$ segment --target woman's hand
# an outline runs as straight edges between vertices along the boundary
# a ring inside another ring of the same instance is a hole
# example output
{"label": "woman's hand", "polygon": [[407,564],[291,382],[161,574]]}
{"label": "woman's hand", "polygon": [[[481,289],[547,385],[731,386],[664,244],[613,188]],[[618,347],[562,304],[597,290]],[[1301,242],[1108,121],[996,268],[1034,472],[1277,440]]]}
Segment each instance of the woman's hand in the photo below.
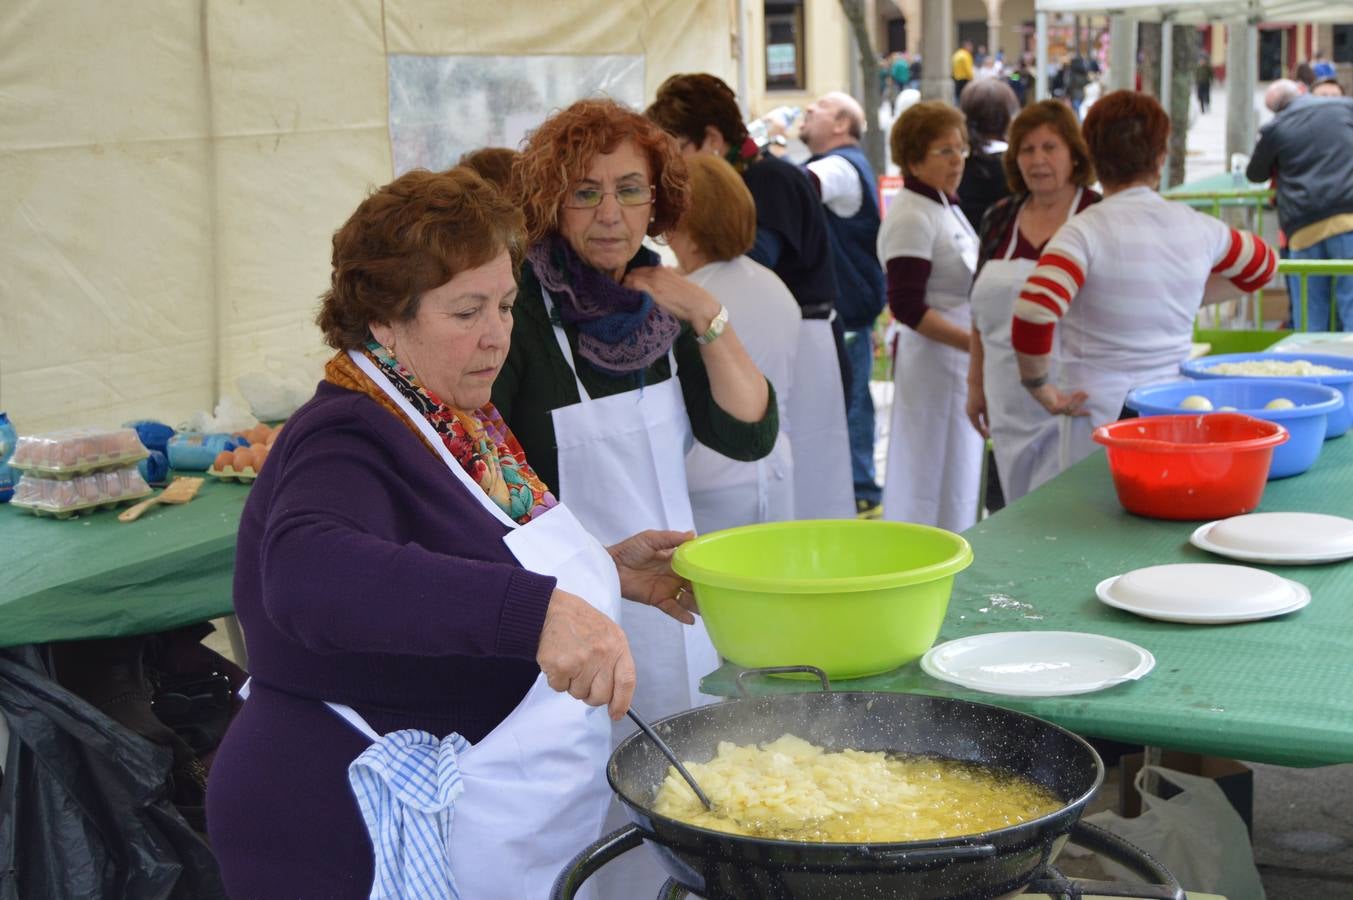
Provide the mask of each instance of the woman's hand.
{"label": "woman's hand", "polygon": [[694,624],[694,613],[698,611],[689,582],[672,571],[670,561],[676,548],[696,535],[692,532],[648,530],[639,533],[607,549],[616,564],[620,579],[622,596],[633,601],[656,607],[684,624]]}
{"label": "woman's hand", "polygon": [[984,439],[990,439],[988,411],[984,388],[984,348],[980,331],[974,326],[970,332],[968,380],[967,384],[966,413],[972,425]]}
{"label": "woman's hand", "polygon": [[[700,346],[700,354],[708,376],[711,396],[720,409],[741,422],[759,422],[768,413],[769,389],[765,378],[747,353],[730,321],[716,340]],[[723,306],[713,295],[671,268],[645,267],[634,269],[625,277],[624,286],[649,293],[658,305],[689,325],[696,336],[704,335]]]}
{"label": "woman's hand", "polygon": [[625,634],[619,625],[578,596],[555,588],[547,608],[536,659],[551,688],[561,692],[565,691],[592,706],[608,705],[608,712],[613,721],[622,718],[630,707],[637,680],[635,666]]}
{"label": "woman's hand", "polygon": [[1082,390],[1071,394],[1065,394],[1051,384],[1043,384],[1029,393],[1051,414],[1077,417],[1088,416],[1090,411],[1083,407],[1088,398],[1088,394]]}
{"label": "woman's hand", "polygon": [[974,428],[984,439],[989,439],[990,435],[986,401],[983,384],[969,382],[967,391],[966,408],[967,417]]}
{"label": "woman's hand", "polygon": [[649,293],[659,306],[690,326],[697,335],[705,334],[722,306],[710,293],[672,268],[660,266],[635,268],[623,280],[624,287]]}

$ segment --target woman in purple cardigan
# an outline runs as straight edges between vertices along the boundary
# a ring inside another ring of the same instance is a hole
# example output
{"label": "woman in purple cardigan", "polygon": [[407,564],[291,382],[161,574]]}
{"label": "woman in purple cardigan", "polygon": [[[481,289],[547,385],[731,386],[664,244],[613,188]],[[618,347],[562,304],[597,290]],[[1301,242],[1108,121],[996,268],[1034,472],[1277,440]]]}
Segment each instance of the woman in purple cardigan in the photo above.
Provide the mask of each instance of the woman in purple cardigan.
{"label": "woman in purple cardigan", "polygon": [[543,897],[569,856],[597,837],[609,794],[604,778],[611,719],[625,715],[635,686],[635,666],[617,618],[621,596],[655,606],[689,625],[693,620],[689,587],[669,570],[671,552],[688,533],[647,531],[604,549],[540,481],[488,398],[507,353],[523,239],[522,215],[472,171],[410,172],[370,195],[334,237],[332,280],[317,321],[336,353],[314,397],[291,417],[250,495],[239,529],[233,598],[252,658],[251,692],[215,757],[208,788],[209,833],[231,897]]}

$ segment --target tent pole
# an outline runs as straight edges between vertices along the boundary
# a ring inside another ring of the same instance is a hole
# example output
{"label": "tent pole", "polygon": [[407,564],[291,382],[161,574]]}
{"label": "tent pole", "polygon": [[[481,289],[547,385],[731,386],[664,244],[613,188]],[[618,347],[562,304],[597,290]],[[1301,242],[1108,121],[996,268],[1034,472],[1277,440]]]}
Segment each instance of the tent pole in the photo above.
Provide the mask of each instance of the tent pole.
{"label": "tent pole", "polygon": [[1254,108],[1253,86],[1256,78],[1257,48],[1257,31],[1246,17],[1240,16],[1227,21],[1227,103],[1226,158],[1228,170],[1235,154],[1249,154],[1254,146],[1256,116]]}
{"label": "tent pole", "polygon": [[1036,70],[1035,74],[1036,100],[1045,100],[1050,98],[1048,47],[1048,14],[1044,11],[1038,10],[1035,17],[1036,27]]}
{"label": "tent pole", "polygon": [[[1167,112],[1171,109],[1173,90],[1173,25],[1172,16],[1167,13],[1162,17],[1161,28],[1161,47],[1159,68],[1160,76],[1159,95]],[[1167,152],[1160,180],[1160,188],[1165,189],[1170,185],[1171,163],[1170,154]],[[1187,116],[1181,127],[1188,129]]]}
{"label": "tent pole", "polygon": [[1133,90],[1135,86],[1136,36],[1136,24],[1134,19],[1126,15],[1115,13],[1110,16],[1110,60],[1111,90]]}

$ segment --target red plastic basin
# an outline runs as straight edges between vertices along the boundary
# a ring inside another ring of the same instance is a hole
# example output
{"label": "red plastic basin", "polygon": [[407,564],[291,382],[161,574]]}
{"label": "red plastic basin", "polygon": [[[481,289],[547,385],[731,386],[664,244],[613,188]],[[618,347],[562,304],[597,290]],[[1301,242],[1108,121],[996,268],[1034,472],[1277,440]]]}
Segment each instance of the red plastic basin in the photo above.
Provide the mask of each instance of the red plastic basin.
{"label": "red plastic basin", "polygon": [[1092,438],[1106,447],[1109,466],[1120,503],[1130,512],[1147,517],[1182,520],[1223,518],[1250,512],[1258,506],[1264,490],[1274,447],[1288,440],[1288,431],[1279,424],[1236,413],[1209,413],[1205,415],[1167,415],[1124,420],[1098,427]]}

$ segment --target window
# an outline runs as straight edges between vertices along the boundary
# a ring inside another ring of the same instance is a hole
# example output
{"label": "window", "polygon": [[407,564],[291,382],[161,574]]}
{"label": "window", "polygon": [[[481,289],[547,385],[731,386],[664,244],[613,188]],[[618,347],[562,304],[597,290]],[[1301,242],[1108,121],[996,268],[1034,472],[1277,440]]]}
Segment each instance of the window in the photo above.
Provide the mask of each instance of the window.
{"label": "window", "polygon": [[1336,63],[1353,63],[1353,25],[1345,24],[1335,24],[1333,28],[1333,44],[1331,60]]}
{"label": "window", "polygon": [[766,90],[802,90],[806,88],[804,47],[803,0],[792,0],[792,2],[767,2],[764,8],[766,55]]}

